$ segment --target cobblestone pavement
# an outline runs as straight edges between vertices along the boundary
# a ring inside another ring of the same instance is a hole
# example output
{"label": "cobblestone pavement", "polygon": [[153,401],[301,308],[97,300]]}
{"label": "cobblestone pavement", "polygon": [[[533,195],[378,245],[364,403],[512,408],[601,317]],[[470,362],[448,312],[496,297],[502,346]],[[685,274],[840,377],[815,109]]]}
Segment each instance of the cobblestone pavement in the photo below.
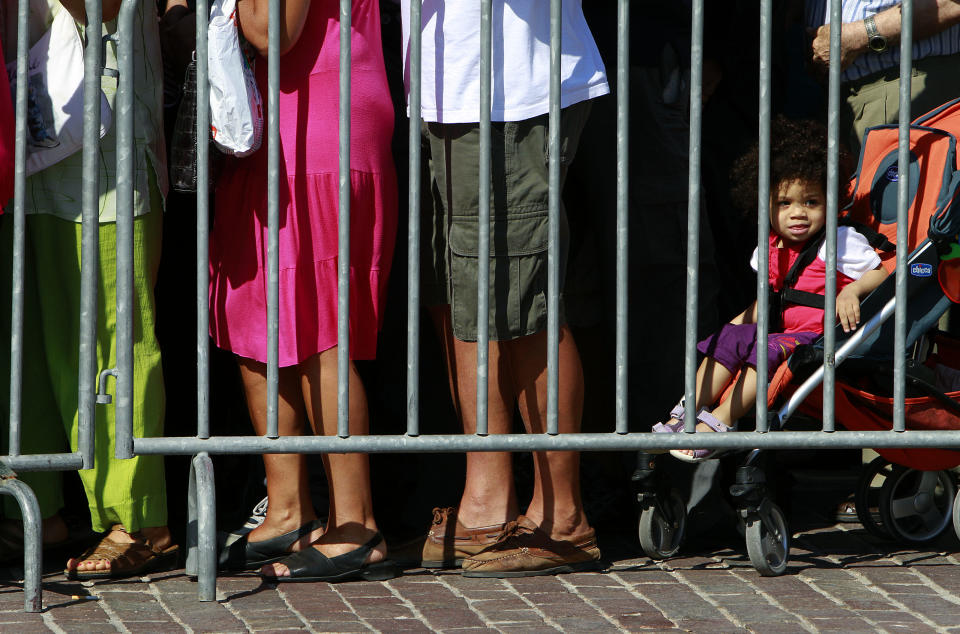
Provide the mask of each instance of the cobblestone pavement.
{"label": "cobblestone pavement", "polygon": [[[651,630],[791,632],[960,631],[960,547],[951,530],[929,549],[906,548],[873,538],[857,525],[847,524],[810,530],[794,535],[789,571],[779,578],[761,578],[751,567],[742,545],[654,562],[642,556],[616,557],[606,572],[503,580],[462,578],[453,571],[434,573],[417,568],[392,581],[372,583],[264,585],[254,576],[218,578],[218,601],[198,603],[196,585],[180,570],[134,580],[92,583],[67,582],[61,574],[51,573],[44,582],[44,612],[37,614],[23,613],[23,595],[16,583],[0,581],[0,632],[112,632],[271,632],[302,630],[314,632],[407,631],[522,631],[526,633],[553,631],[617,632]],[[613,549],[636,553],[636,548],[623,539]],[[97,599],[73,600],[72,595],[87,595]],[[14,569],[6,577],[17,577]]]}

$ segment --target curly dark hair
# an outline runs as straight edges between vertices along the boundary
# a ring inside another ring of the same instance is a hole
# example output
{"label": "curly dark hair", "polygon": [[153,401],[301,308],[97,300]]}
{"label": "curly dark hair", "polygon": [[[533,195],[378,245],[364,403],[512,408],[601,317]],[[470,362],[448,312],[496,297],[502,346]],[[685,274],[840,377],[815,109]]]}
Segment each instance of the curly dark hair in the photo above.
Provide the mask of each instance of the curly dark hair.
{"label": "curly dark hair", "polygon": [[[809,120],[791,120],[779,115],[771,123],[770,158],[770,190],[773,195],[781,183],[797,180],[818,182],[827,191],[827,128],[821,122]],[[756,210],[758,186],[759,162],[759,145],[755,144],[750,151],[736,162],[731,170],[732,190],[732,199],[745,213],[750,214]],[[838,166],[841,195],[845,184],[852,176],[853,168],[850,154],[841,144]]]}

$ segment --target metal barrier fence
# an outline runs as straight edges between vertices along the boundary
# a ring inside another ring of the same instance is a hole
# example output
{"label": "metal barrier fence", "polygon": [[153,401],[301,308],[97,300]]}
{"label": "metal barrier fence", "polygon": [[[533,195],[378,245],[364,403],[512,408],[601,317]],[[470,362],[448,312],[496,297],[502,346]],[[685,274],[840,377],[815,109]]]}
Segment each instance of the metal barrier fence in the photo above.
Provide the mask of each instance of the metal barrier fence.
{"label": "metal barrier fence", "polygon": [[[907,170],[900,171],[896,303],[861,327],[859,334],[838,350],[832,328],[826,328],[825,358],[838,362],[895,311],[896,327],[895,403],[893,432],[834,431],[835,363],[828,361],[821,375],[825,394],[822,432],[769,432],[767,406],[761,397],[756,407],[756,433],[694,434],[700,196],[702,80],[704,13],[702,0],[692,2],[687,295],[685,356],[686,434],[653,434],[628,431],[627,323],[628,167],[629,0],[618,0],[617,82],[617,174],[616,423],[608,433],[559,434],[557,419],[558,400],[560,128],[560,0],[551,0],[549,148],[550,168],[548,279],[548,413],[546,434],[487,434],[487,399],[478,398],[476,435],[421,435],[419,430],[420,200],[420,29],[411,28],[408,277],[407,429],[404,435],[351,437],[348,412],[349,323],[350,135],[351,1],[340,0],[340,176],[339,180],[338,435],[282,437],[278,434],[279,196],[279,2],[270,2],[266,142],[268,157],[268,428],[265,436],[211,437],[209,421],[208,192],[198,186],[196,294],[197,322],[197,433],[196,437],[133,438],[132,336],[133,108],[132,17],[139,0],[123,0],[116,37],[119,78],[116,102],[117,153],[117,326],[118,366],[100,372],[101,394],[108,374],[116,377],[116,456],[194,454],[189,497],[190,512],[188,573],[198,575],[200,600],[215,599],[216,557],[212,454],[578,450],[664,450],[682,448],[762,448],[960,447],[960,432],[904,431],[905,342]],[[82,329],[79,375],[80,450],[72,454],[20,456],[22,353],[27,22],[28,0],[20,0],[18,18],[16,189],[12,218],[14,225],[10,434],[10,453],[0,463],[21,471],[91,468],[97,371],[95,367],[96,302],[97,216],[99,121],[99,84],[104,65],[100,42],[85,47]],[[838,196],[840,0],[831,0],[831,60],[829,73],[827,270],[835,269]],[[481,95],[478,114],[481,132],[480,227],[489,226],[490,210],[491,0],[481,0]],[[759,209],[769,205],[772,1],[760,3],[761,38],[759,139],[761,147]],[[25,608],[30,611],[40,610],[40,524],[34,494],[12,478],[4,478],[0,492],[16,495],[24,509],[26,536]],[[487,393],[489,232],[479,232],[477,391]],[[197,20],[197,138],[206,139],[209,128],[209,110],[206,20]],[[908,162],[910,79],[900,85],[900,163]],[[758,340],[765,343],[769,328],[766,276],[760,273],[757,285],[759,304]],[[209,182],[208,143],[198,143],[198,183]],[[904,0],[902,41],[912,43],[913,0]],[[784,421],[821,378],[816,374],[779,415]],[[827,276],[826,315],[835,315],[836,279]],[[101,23],[101,0],[85,0],[89,25]],[[758,244],[765,244],[770,230],[767,214],[758,214]],[[911,77],[911,46],[903,46],[901,77]],[[759,385],[765,385],[769,374],[765,356],[758,355]],[[410,24],[421,25],[421,3],[413,1]],[[197,15],[209,15],[209,0],[197,0]],[[759,270],[766,273],[769,255],[761,248]]]}

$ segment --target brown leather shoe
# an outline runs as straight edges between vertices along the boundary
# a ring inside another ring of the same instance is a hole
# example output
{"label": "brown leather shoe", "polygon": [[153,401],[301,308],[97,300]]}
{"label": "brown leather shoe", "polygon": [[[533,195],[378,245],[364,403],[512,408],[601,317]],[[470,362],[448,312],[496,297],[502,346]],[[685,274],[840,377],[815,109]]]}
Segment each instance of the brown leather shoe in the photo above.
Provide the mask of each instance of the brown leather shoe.
{"label": "brown leather shoe", "polygon": [[475,555],[496,542],[506,524],[472,528],[465,527],[457,520],[457,507],[434,508],[434,518],[423,546],[421,566],[425,568],[451,568],[458,567],[464,559]]}
{"label": "brown leather shoe", "polygon": [[553,540],[533,522],[524,516],[520,516],[515,522],[508,523],[498,543],[463,561],[463,577],[520,577],[574,572],[598,569],[601,555],[593,529],[584,535],[571,540]]}

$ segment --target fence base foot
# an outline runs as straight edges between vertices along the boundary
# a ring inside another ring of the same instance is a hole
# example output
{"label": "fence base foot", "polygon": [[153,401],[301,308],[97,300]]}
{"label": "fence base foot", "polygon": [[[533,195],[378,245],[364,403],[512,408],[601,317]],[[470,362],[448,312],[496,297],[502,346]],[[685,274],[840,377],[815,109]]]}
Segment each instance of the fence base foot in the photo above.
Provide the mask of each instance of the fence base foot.
{"label": "fence base foot", "polygon": [[24,545],[23,578],[24,598],[24,611],[34,613],[42,611],[42,590],[41,586],[42,572],[42,520],[37,499],[30,487],[16,478],[16,474],[0,459],[0,494],[9,495],[15,498],[20,508],[23,521]]}
{"label": "fence base foot", "polygon": [[214,601],[216,597],[216,581],[217,563],[215,510],[216,506],[213,465],[209,455],[205,452],[196,455],[191,462],[188,496],[187,552],[186,571],[188,575],[196,576],[199,584],[198,593],[200,601]]}

